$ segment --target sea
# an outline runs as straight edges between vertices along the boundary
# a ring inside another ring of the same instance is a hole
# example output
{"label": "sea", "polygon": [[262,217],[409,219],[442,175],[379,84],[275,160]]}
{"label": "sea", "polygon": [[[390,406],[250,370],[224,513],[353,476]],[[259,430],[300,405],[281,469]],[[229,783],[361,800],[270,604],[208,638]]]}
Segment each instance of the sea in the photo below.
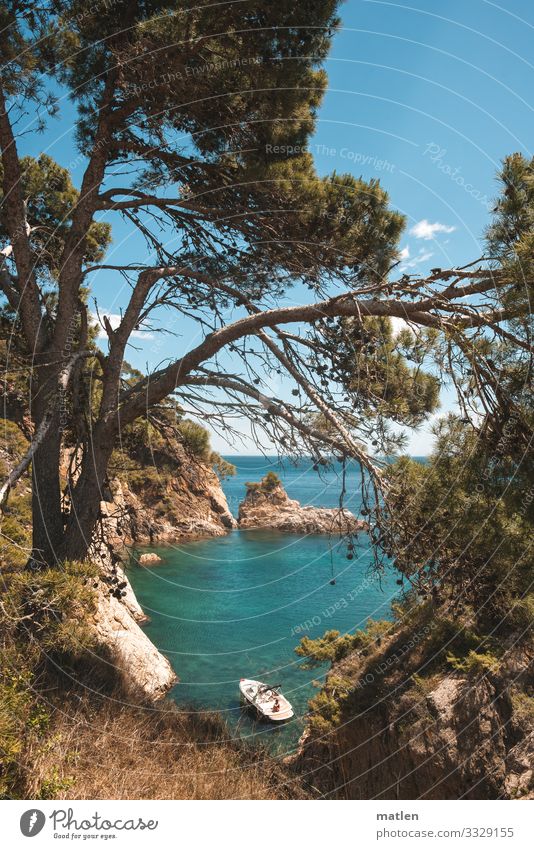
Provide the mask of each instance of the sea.
{"label": "sea", "polygon": [[[282,754],[293,751],[303,730],[309,703],[328,670],[327,665],[310,669],[294,651],[304,636],[315,638],[332,629],[347,634],[364,627],[369,619],[391,619],[391,604],[399,592],[398,576],[392,568],[379,576],[374,569],[367,534],[359,534],[353,558],[348,560],[346,542],[319,536],[290,535],[261,530],[235,531],[223,537],[149,549],[158,553],[163,562],[150,567],[131,566],[128,573],[139,602],[150,619],[145,630],[152,641],[167,656],[180,680],[169,694],[183,709],[194,711],[218,711],[225,717],[232,733],[256,743],[260,742]],[[342,484],[340,463],[314,471],[311,459],[294,463],[267,456],[226,456],[236,466],[236,474],[222,482],[231,511],[236,515],[248,481],[259,481],[269,470],[278,473],[289,496],[306,505],[337,507]],[[294,707],[295,718],[281,728],[259,723],[240,707],[238,685],[243,676],[279,685]],[[345,506],[357,515],[361,505],[359,467],[348,466]]]}

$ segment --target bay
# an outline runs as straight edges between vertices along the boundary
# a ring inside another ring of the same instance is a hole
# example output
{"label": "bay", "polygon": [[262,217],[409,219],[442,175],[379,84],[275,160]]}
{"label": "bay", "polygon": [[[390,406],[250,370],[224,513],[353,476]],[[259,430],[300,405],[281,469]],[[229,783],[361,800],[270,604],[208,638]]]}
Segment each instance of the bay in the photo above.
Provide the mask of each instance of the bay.
{"label": "bay", "polygon": [[[309,700],[317,692],[313,683],[323,680],[327,667],[306,671],[294,650],[303,635],[315,638],[331,628],[347,634],[365,626],[368,619],[390,619],[391,603],[399,589],[393,569],[379,578],[373,570],[368,538],[360,533],[353,560],[347,560],[346,544],[325,537],[290,535],[261,530],[233,531],[225,537],[154,548],[164,562],[151,567],[131,567],[128,572],[135,592],[151,622],[145,626],[148,636],[169,659],[180,679],[169,695],[180,705],[195,710],[218,710],[242,737],[265,741],[280,752],[292,751],[302,731]],[[277,471],[289,495],[305,505],[332,507],[338,505],[341,486],[341,465],[315,472],[310,461],[280,464],[276,457],[226,456],[236,467],[236,475],[222,483],[232,512],[237,515],[239,502],[244,498],[247,481],[258,481],[269,470]],[[240,677],[249,677],[280,685],[294,707],[296,718],[281,729],[259,724],[239,707],[238,686]],[[361,505],[359,469],[348,467],[346,506],[357,514]]]}

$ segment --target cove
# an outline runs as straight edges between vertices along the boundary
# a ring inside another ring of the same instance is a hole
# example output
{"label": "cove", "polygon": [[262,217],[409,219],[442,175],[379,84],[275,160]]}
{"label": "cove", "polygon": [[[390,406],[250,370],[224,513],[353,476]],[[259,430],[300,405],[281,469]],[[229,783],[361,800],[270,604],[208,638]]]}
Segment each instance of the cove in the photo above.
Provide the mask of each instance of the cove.
{"label": "cove", "polygon": [[[145,627],[149,637],[169,659],[180,680],[169,695],[179,704],[197,710],[218,710],[242,737],[262,740],[279,749],[291,750],[300,736],[309,699],[316,693],[313,681],[321,681],[327,669],[304,670],[294,650],[304,634],[315,638],[331,628],[346,633],[364,627],[368,618],[389,618],[391,602],[399,589],[393,571],[379,577],[373,572],[367,536],[360,535],[353,560],[347,560],[345,545],[325,537],[279,534],[262,530],[235,531],[226,536],[179,545],[149,548],[160,555],[164,562],[150,567],[131,567],[128,573],[135,592],[150,621]],[[230,508],[235,515],[247,480],[258,480],[271,468],[279,474],[289,495],[302,503],[328,507],[337,505],[340,488],[339,468],[318,475],[307,462],[295,466],[280,466],[274,458],[230,457],[238,473],[224,484]],[[238,682],[244,676],[280,684],[295,709],[296,718],[280,729],[257,723],[239,707]],[[359,512],[356,468],[349,473],[349,510]],[[336,585],[329,584],[334,574]]]}

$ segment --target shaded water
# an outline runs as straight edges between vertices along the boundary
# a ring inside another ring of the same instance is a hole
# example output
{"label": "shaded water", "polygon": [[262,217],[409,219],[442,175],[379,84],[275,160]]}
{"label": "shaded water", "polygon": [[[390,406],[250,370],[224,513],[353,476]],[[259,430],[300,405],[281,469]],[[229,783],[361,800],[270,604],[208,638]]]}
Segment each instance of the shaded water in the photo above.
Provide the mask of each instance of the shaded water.
{"label": "shaded water", "polygon": [[[389,618],[391,600],[398,589],[393,572],[382,577],[381,583],[372,573],[367,536],[360,535],[353,561],[346,560],[346,547],[319,536],[303,537],[258,530],[234,532],[225,537],[160,548],[152,547],[164,560],[154,567],[132,568],[129,575],[139,601],[151,619],[145,630],[153,641],[169,659],[181,680],[170,695],[179,703],[201,709],[218,709],[243,736],[257,735],[278,747],[291,748],[299,737],[308,701],[315,693],[313,680],[321,680],[327,668],[304,671],[294,649],[303,635],[318,636],[331,628],[348,633],[364,626],[367,618]],[[230,458],[238,467],[237,475],[224,483],[231,510],[236,514],[248,480],[258,480],[271,468],[281,476],[289,495],[308,505],[337,506],[340,488],[339,469],[328,472],[322,478],[307,465],[279,467],[274,458],[242,457]],[[295,709],[296,719],[280,729],[257,724],[239,708],[238,681],[243,676],[280,684]],[[348,474],[352,493],[345,503],[357,514],[359,506],[358,477],[355,469]],[[333,574],[337,583],[329,584]]]}

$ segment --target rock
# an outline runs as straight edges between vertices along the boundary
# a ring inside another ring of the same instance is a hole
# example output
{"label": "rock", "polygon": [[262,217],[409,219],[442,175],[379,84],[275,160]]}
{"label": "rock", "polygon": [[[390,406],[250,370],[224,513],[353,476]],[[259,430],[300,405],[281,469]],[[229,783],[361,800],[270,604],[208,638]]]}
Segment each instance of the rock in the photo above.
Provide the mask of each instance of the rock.
{"label": "rock", "polygon": [[145,565],[158,563],[162,562],[162,558],[155,553],[143,553],[138,559],[138,563],[141,565]]}
{"label": "rock", "polygon": [[[464,675],[444,666],[430,676],[426,671],[429,663],[421,664],[423,639],[401,625],[375,649],[357,650],[333,665],[321,695],[336,719],[327,726],[311,722],[301,740],[299,752],[291,760],[292,766],[304,775],[313,774],[313,785],[327,796],[342,789],[344,799],[473,799],[532,798],[534,794],[533,767],[533,717],[523,718],[515,709],[510,693],[523,678],[523,687],[531,675],[531,659],[523,659],[518,670],[519,652],[514,649],[496,674]],[[338,697],[339,681],[343,681],[343,697]]]}
{"label": "rock", "polygon": [[[90,552],[91,560],[101,563],[102,575],[97,600],[97,608],[92,620],[98,643],[102,646],[119,675],[125,692],[133,698],[149,701],[161,699],[177,680],[169,661],[160,653],[139,625],[149,621],[138,602],[128,579],[120,564],[113,563],[109,548],[102,542],[95,541]],[[121,588],[121,598],[117,599],[110,593],[115,586]]]}
{"label": "rock", "polygon": [[89,558],[92,562],[101,564],[101,570],[102,582],[111,588],[112,582],[116,585],[121,585],[122,596],[121,603],[125,606],[129,613],[136,622],[141,623],[147,622],[148,618],[143,611],[136,597],[129,581],[120,563],[113,563],[110,549],[103,540],[97,541],[96,539],[93,543],[89,552]]}
{"label": "rock", "polygon": [[122,600],[121,601],[101,591],[98,598],[96,612],[93,619],[98,641],[104,647],[121,679],[126,694],[133,698],[152,701],[163,697],[176,682],[177,678],[168,660],[159,652],[139,626]]}
{"label": "rock", "polygon": [[101,513],[104,519],[108,541],[117,549],[125,545],[160,543],[171,543],[205,537],[222,536],[238,525],[230,511],[218,477],[207,464],[193,460],[184,455],[183,462],[172,475],[160,475],[147,472],[147,479],[114,479],[111,483],[113,502],[101,502]]}
{"label": "rock", "polygon": [[357,532],[366,529],[366,523],[358,519],[347,510],[313,507],[303,507],[298,501],[290,499],[276,475],[270,473],[259,483],[248,484],[246,496],[239,506],[238,524],[241,529],[266,528],[283,532],[301,534],[319,534],[340,535]]}

